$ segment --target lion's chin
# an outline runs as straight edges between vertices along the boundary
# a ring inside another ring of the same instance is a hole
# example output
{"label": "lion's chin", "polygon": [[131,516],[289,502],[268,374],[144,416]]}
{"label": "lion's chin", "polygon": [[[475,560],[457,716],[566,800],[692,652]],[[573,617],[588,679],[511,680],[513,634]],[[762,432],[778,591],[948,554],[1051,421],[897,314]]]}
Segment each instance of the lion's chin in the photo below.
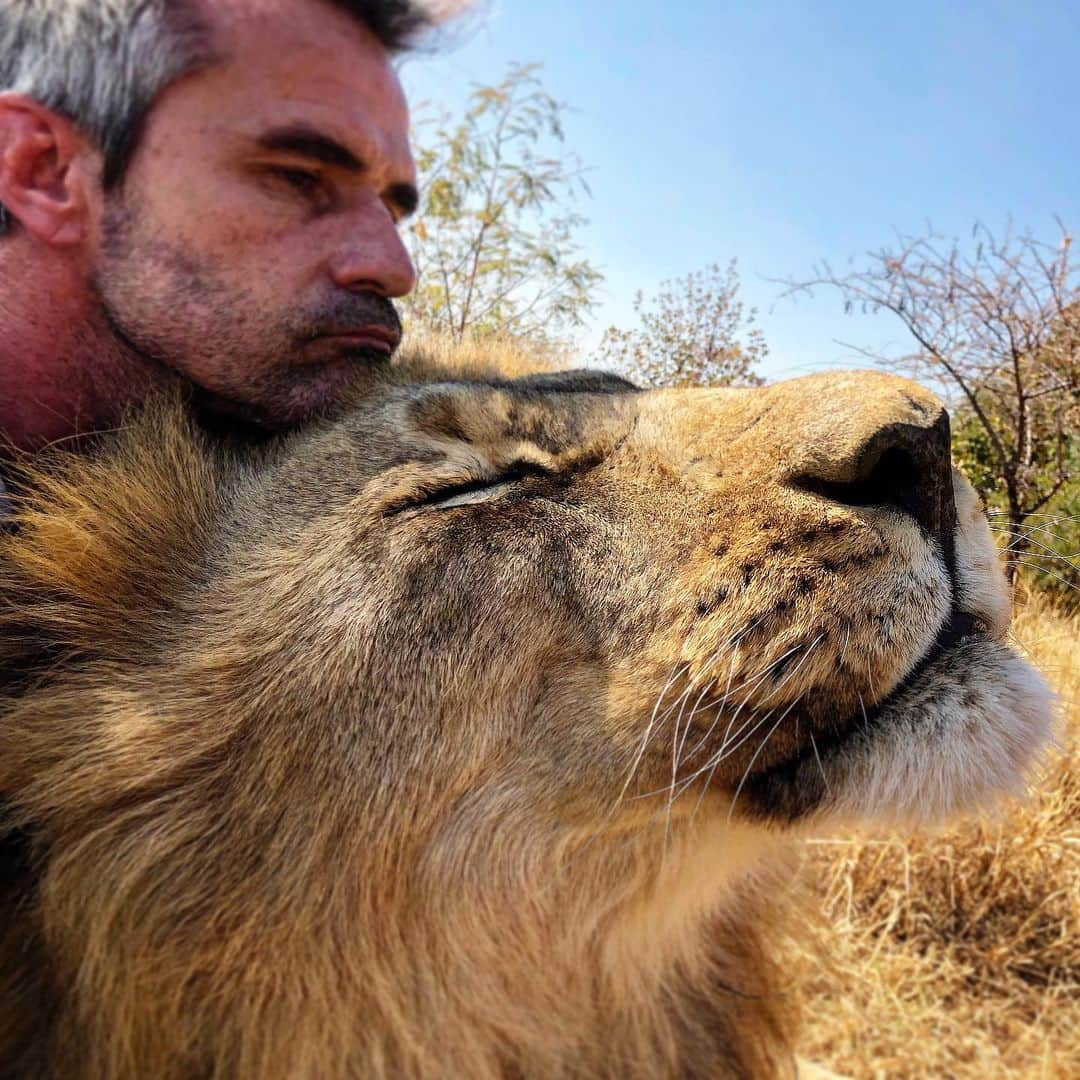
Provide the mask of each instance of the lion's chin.
{"label": "lion's chin", "polygon": [[1054,718],[1054,695],[1038,672],[1012,648],[981,632],[974,632],[937,651],[863,723],[855,725],[845,737],[762,772],[746,782],[749,810],[756,817],[791,822],[802,820],[847,822],[930,823],[991,805],[1004,796],[1021,794],[1033,765],[1050,740]]}

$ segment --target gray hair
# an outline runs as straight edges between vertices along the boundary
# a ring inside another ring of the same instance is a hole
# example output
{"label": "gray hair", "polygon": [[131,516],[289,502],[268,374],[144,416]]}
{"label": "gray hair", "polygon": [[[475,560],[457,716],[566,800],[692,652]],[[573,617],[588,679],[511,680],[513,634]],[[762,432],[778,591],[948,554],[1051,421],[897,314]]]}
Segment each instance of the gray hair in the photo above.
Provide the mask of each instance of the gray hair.
{"label": "gray hair", "polygon": [[[170,83],[215,59],[210,36],[194,0],[0,0],[0,91],[16,91],[69,118],[102,151],[106,189],[123,178],[142,121],[154,100]],[[331,0],[366,25],[392,55],[407,49],[418,32],[436,21],[425,4],[411,0]],[[0,204],[0,235],[9,216]]]}

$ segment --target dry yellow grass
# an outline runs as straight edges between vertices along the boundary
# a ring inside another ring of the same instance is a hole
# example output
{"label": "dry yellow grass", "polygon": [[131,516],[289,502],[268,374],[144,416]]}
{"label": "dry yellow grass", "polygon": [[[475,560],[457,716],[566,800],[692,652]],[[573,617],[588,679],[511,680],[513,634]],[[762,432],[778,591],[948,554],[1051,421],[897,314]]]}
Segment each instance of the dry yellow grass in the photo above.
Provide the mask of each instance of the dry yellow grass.
{"label": "dry yellow grass", "polygon": [[1080,1077],[1080,617],[1066,618],[1037,600],[1029,600],[1019,613],[1015,635],[1060,693],[1064,720],[1060,751],[1052,756],[1029,801],[1006,807],[994,822],[962,825],[936,835],[819,840],[810,847],[805,870],[817,895],[825,898],[814,940],[791,946],[799,966],[798,993],[808,1001],[803,1051],[806,1057],[850,1077],[979,1077]]}
{"label": "dry yellow grass", "polygon": [[466,336],[462,341],[456,341],[448,335],[410,328],[401,352],[402,356],[420,353],[430,360],[455,372],[493,374],[511,378],[542,372],[561,370],[580,365],[569,351],[556,344],[527,341],[511,336],[492,334],[480,336]]}

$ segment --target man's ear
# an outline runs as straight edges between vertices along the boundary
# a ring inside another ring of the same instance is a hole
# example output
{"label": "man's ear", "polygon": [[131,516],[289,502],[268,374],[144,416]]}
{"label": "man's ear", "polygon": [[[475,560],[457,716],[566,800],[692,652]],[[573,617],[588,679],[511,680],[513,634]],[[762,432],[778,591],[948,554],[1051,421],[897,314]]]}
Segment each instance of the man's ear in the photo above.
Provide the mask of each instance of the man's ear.
{"label": "man's ear", "polygon": [[92,148],[70,120],[22,94],[14,92],[0,93],[0,202],[21,227],[44,243],[55,246],[76,246],[86,241],[91,233],[93,209],[100,201],[101,167],[100,154]]}

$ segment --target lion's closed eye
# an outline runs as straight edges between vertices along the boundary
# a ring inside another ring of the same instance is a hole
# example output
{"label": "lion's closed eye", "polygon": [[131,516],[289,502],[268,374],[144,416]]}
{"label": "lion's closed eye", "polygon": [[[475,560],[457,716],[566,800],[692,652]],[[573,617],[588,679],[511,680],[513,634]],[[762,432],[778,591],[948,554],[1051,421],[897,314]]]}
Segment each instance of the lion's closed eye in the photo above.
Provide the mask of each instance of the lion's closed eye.
{"label": "lion's closed eye", "polygon": [[506,479],[492,482],[477,481],[475,485],[467,485],[437,493],[423,504],[432,509],[442,510],[492,501],[500,497],[511,489],[512,483]]}
{"label": "lion's closed eye", "polygon": [[434,486],[393,507],[389,512],[393,514],[424,509],[433,510],[443,510],[493,501],[515,490],[527,479],[552,476],[551,470],[532,461],[521,460],[513,463],[502,471],[474,477],[460,482]]}

